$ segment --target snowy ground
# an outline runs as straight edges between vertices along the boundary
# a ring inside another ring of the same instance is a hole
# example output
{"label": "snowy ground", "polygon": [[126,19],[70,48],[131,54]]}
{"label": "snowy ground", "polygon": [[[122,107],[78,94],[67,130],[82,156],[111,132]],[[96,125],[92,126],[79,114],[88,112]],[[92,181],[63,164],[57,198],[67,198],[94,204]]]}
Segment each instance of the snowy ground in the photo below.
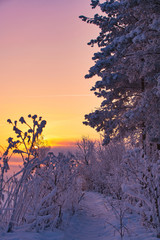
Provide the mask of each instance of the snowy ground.
{"label": "snowy ground", "polygon": [[[84,198],[81,202],[80,210],[73,216],[68,226],[62,231],[58,230],[54,232],[45,232],[39,233],[22,231],[22,229],[13,233],[0,233],[0,240],[120,240],[120,235],[111,224],[116,225],[116,220],[113,214],[105,206],[105,199],[100,195],[96,193],[89,192],[84,194]],[[124,240],[155,240],[157,239],[154,234],[148,231],[141,226],[138,220],[138,218],[133,215],[127,218],[127,226],[129,233],[124,238]]]}

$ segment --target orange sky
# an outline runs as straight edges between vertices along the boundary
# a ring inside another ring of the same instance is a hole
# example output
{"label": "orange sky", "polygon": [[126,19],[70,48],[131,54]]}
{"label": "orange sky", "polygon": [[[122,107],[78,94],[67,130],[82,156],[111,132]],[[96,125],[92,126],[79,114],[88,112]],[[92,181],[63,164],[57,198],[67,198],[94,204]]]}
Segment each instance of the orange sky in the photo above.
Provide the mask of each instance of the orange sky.
{"label": "orange sky", "polygon": [[47,120],[47,123],[44,135],[50,144],[55,145],[62,145],[66,142],[72,142],[84,136],[89,136],[96,139],[99,135],[92,129],[83,125],[84,115],[95,109],[99,105],[99,101],[90,90],[95,81],[84,79],[84,75],[88,72],[89,67],[93,65],[92,55],[97,50],[86,45],[88,41],[96,36],[99,30],[93,26],[82,22],[77,16],[82,15],[92,16],[95,12],[91,9],[89,0],[63,0],[59,1],[51,0],[0,0],[0,30],[1,34],[0,43],[0,78],[1,88],[0,99],[1,103],[0,120],[0,145],[6,146],[6,139],[12,134],[11,127],[6,121],[9,117],[13,120],[19,119],[22,116],[26,117],[29,114],[37,114]]}

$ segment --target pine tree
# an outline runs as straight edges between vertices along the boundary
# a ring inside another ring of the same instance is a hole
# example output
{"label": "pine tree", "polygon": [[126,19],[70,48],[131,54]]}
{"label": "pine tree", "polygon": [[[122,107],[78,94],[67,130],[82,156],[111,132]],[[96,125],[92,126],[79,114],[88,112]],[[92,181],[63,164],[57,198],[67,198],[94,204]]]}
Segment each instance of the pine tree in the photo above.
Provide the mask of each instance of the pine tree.
{"label": "pine tree", "polygon": [[91,0],[91,4],[92,8],[98,8],[98,6],[104,15],[95,14],[93,18],[89,18],[84,16],[79,16],[82,20],[88,23],[96,25],[100,28],[100,32],[97,38],[91,40],[88,44],[92,46],[96,44],[100,47],[100,51],[94,54],[93,59],[95,62],[94,66],[90,68],[89,73],[84,77],[89,78],[97,76],[98,80],[91,90],[94,91],[96,96],[103,99],[100,107],[92,113],[85,115],[85,124],[94,128],[104,134],[104,144],[108,144],[111,139],[120,136],[126,136],[128,133],[137,131],[144,141],[148,139],[150,143],[153,142],[160,143],[160,129],[159,125],[160,109],[160,24],[160,0],[107,0],[100,3],[99,0]]}

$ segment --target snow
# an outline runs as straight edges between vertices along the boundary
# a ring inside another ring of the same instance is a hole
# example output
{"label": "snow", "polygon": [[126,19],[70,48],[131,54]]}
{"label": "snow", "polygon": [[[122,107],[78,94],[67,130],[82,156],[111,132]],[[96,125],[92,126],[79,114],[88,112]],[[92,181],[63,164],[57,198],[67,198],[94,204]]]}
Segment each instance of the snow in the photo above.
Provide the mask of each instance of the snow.
{"label": "snow", "polygon": [[41,232],[43,233],[27,232],[19,231],[12,233],[4,234],[0,235],[0,239],[3,240],[61,240],[65,238],[63,238],[63,234],[62,232],[57,230],[58,231],[52,232]]}
{"label": "snow", "polygon": [[[117,220],[115,216],[111,210],[111,207],[107,203],[108,201],[100,194],[92,192],[85,192],[84,197],[81,202],[79,210],[72,217],[68,225],[66,225],[63,229],[59,230],[57,228],[54,232],[49,231],[37,232],[28,232],[21,228],[12,233],[0,233],[0,240],[121,240],[119,233],[114,229],[112,225],[117,226]],[[129,234],[126,233],[123,240],[155,240],[157,239],[151,231],[147,231],[144,227],[140,225],[139,219],[136,214],[131,214],[126,216],[125,222],[128,229]]]}

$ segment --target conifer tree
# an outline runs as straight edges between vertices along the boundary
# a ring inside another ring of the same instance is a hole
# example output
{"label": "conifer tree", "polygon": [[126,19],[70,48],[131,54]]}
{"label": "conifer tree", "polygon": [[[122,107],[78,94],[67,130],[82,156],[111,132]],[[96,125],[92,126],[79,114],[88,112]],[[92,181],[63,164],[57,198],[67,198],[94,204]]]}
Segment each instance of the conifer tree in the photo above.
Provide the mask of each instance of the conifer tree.
{"label": "conifer tree", "polygon": [[93,24],[100,28],[100,32],[97,38],[91,40],[88,44],[92,46],[97,44],[99,48],[99,52],[95,53],[93,57],[95,64],[90,68],[89,73],[84,77],[89,78],[96,76],[99,78],[91,90],[94,91],[96,96],[103,99],[100,107],[93,112],[85,115],[85,124],[94,128],[104,134],[104,144],[108,144],[111,139],[120,136],[124,136],[131,132],[138,131],[142,138],[146,141],[146,136],[150,143],[153,142],[160,143],[160,129],[159,125],[160,109],[160,0],[108,0],[101,2],[98,0],[91,0],[91,4],[92,8],[100,8],[102,15],[96,13],[92,19],[84,16],[79,16],[82,20],[88,23]]}

